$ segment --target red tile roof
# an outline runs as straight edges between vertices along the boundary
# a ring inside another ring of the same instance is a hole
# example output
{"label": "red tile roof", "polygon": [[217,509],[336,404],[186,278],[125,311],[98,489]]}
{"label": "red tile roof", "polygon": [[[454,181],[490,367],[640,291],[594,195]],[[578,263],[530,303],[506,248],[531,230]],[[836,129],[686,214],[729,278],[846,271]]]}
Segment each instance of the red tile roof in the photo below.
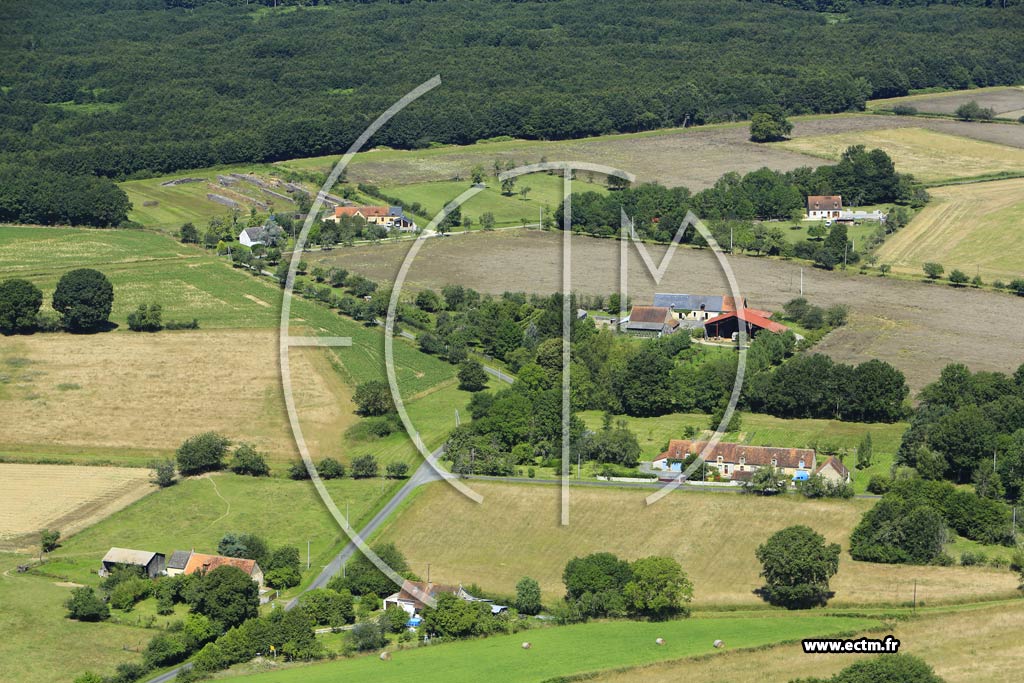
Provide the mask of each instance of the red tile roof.
{"label": "red tile roof", "polygon": [[[807,469],[812,468],[815,462],[815,452],[811,449],[787,448],[748,445],[720,442],[711,451],[705,461],[714,464],[721,455],[723,463],[736,464],[743,458],[744,464],[760,466],[770,465],[774,458],[778,467],[799,468],[801,459]],[[691,454],[700,454],[707,445],[707,441],[671,440],[667,450],[657,458],[684,459]]]}
{"label": "red tile roof", "polygon": [[185,575],[192,574],[199,571],[208,572],[213,570],[221,566],[233,566],[245,572],[250,577],[258,566],[255,560],[197,553],[193,552],[184,570]]}
{"label": "red tile roof", "polygon": [[389,215],[389,208],[386,206],[339,206],[335,208],[335,217],[360,215],[366,218],[375,217],[385,217]]}
{"label": "red tile roof", "polygon": [[705,325],[714,323],[738,316],[740,320],[747,322],[759,328],[778,333],[786,331],[788,328],[781,324],[768,319],[763,315],[764,311],[758,311],[754,309],[745,308],[740,311],[731,311],[705,321]]}

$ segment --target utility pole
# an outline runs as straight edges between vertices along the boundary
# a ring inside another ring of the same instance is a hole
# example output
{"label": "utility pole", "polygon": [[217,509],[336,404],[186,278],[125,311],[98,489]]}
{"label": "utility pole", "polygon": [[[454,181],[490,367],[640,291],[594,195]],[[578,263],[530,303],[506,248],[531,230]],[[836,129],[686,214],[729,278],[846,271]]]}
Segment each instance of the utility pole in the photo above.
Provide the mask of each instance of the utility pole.
{"label": "utility pole", "polygon": [[426,576],[428,587],[430,583],[430,563],[427,563],[427,571]]}
{"label": "utility pole", "polygon": [[309,569],[311,564],[310,545],[311,541],[307,538],[307,570]]}
{"label": "utility pole", "polygon": [[914,582],[913,597],[913,613],[916,614],[916,597],[917,581],[915,578]]}
{"label": "utility pole", "polygon": [[734,249],[733,244],[733,226],[730,222],[730,253],[733,253]]}

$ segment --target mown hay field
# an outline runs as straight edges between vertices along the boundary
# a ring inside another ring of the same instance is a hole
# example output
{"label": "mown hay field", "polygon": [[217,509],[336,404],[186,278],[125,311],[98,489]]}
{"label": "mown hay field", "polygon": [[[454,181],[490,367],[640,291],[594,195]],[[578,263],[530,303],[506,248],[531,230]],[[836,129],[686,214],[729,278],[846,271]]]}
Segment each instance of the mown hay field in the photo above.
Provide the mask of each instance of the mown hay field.
{"label": "mown hay field", "polygon": [[[217,431],[236,441],[249,441],[266,454],[272,465],[291,461],[297,455],[285,409],[277,353],[278,334],[273,330],[200,330],[141,334],[119,332],[91,335],[47,334],[7,338],[0,356],[0,367],[7,373],[0,400],[6,418],[0,426],[0,446],[19,452],[70,454],[85,451],[95,458],[127,464],[143,464],[153,457],[170,455],[185,438],[203,431]],[[290,355],[296,402],[307,439],[316,453],[335,454],[345,430],[356,421],[350,390],[330,363],[330,350],[297,349]]]}
{"label": "mown hay field", "polygon": [[891,264],[898,271],[920,274],[923,262],[938,262],[945,267],[947,274],[954,269],[959,269],[972,276],[979,272],[989,284],[996,279],[1007,281],[1024,276],[1024,179],[1006,180],[935,188],[931,190],[932,200],[904,229],[889,237],[876,253],[880,262]]}
{"label": "mown hay field", "polygon": [[[958,179],[1002,173],[1024,173],[1024,149],[977,140],[923,128],[897,128],[797,138],[775,144],[785,149],[837,161],[845,149],[853,145],[864,145],[869,149],[880,148],[891,156],[898,171],[913,174],[917,179],[927,183],[940,184]],[[1024,126],[1017,131],[1024,140]]]}
{"label": "mown hay field", "polygon": [[[539,581],[546,600],[557,599],[564,591],[561,574],[568,559],[604,550],[632,560],[652,554],[676,557],[695,585],[695,604],[701,606],[756,607],[764,604],[754,591],[762,585],[754,550],[774,532],[793,524],[806,524],[846,549],[851,531],[876,500],[807,500],[796,497],[764,498],[732,493],[674,492],[649,507],[644,501],[650,490],[579,487],[570,489],[569,526],[561,526],[558,485],[519,485],[472,481],[471,486],[485,497],[483,504],[475,504],[444,483],[431,484],[381,533],[380,539],[394,542],[406,555],[413,570],[422,573],[429,562],[432,580],[445,583],[475,583],[491,591],[514,595],[516,581],[528,575]],[[898,604],[912,600],[916,580],[918,600],[935,603],[1013,595],[1017,585],[1016,575],[1006,569],[882,565],[852,561],[844,551],[837,574],[830,583],[836,594],[830,605]]]}
{"label": "mown hay field", "polygon": [[148,470],[109,467],[93,467],[85,468],[63,465],[35,465],[8,463],[0,463],[0,479],[3,483],[3,504],[0,508],[0,548],[23,550],[36,545],[39,531],[47,528],[59,530],[66,537],[113,513],[154,490]]}

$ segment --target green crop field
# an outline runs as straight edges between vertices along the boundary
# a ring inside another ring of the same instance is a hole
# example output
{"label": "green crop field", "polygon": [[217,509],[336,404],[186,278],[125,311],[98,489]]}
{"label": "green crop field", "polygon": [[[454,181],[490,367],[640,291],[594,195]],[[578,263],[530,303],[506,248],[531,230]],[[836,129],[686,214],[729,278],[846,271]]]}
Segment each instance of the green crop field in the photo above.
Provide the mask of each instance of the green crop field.
{"label": "green crop field", "polygon": [[[549,680],[554,678],[714,653],[713,641],[724,640],[730,649],[750,648],[815,636],[824,637],[882,627],[881,621],[869,618],[789,614],[762,618],[732,617],[655,622],[618,621],[536,629],[524,633],[397,651],[390,661],[383,662],[370,655],[332,663],[283,669],[240,679],[253,683],[271,683],[386,680],[390,683],[407,683],[501,681],[508,683]],[[525,640],[531,643],[530,650],[520,647]],[[659,646],[654,642],[662,637],[666,644]]]}
{"label": "green crop field", "polygon": [[[47,573],[86,583],[98,567],[100,558],[113,546],[148,549],[168,555],[176,549],[194,549],[198,552],[215,552],[220,538],[227,532],[248,532],[262,535],[272,546],[291,545],[301,548],[304,560],[307,540],[312,554],[312,572],[316,573],[334,554],[345,537],[344,531],[337,525],[309,481],[294,481],[278,478],[256,478],[226,473],[183,480],[174,486],[154,492],[112,516],[73,536],[63,543],[44,566]],[[353,526],[357,526],[374,508],[379,497],[399,487],[399,483],[379,479],[359,480],[347,478],[324,482],[343,515],[348,505]]]}
{"label": "green crop field", "polygon": [[[796,495],[766,498],[731,492],[675,491],[650,506],[645,502],[652,489],[571,487],[568,526],[560,525],[560,490],[556,484],[510,484],[470,480],[470,486],[484,497],[482,504],[473,503],[446,484],[431,484],[379,534],[381,540],[392,541],[404,552],[412,569],[422,572],[429,562],[435,582],[473,584],[509,596],[521,576],[531,576],[540,583],[546,601],[563,595],[562,572],[568,559],[604,550],[631,560],[651,554],[676,557],[695,585],[695,605],[703,607],[757,607],[765,605],[753,591],[762,585],[755,549],[778,529],[804,523],[846,549],[852,530],[875,499],[809,500]],[[837,574],[832,580],[833,606],[897,604],[911,600],[916,580],[918,599],[938,603],[1015,595],[1017,576],[1004,568],[885,565],[853,561],[844,551]]]}
{"label": "green crop field", "polygon": [[[900,652],[922,657],[946,683],[1017,683],[1020,678],[1019,663],[1024,656],[1024,642],[1018,635],[1024,627],[1024,601],[1018,599],[989,605],[977,605],[938,610],[918,610],[919,617],[896,622],[887,631],[900,641]],[[649,683],[720,683],[726,681],[788,681],[805,677],[828,677],[855,662],[875,658],[877,654],[851,654],[840,656],[829,654],[806,655],[797,647],[782,645],[751,651],[729,651],[718,657],[660,663],[641,668],[603,674],[593,679],[605,683],[631,683],[639,679]]]}
{"label": "green crop field", "polygon": [[111,623],[86,623],[66,619],[63,603],[70,596],[71,586],[59,585],[60,580],[54,577],[15,573],[15,566],[26,562],[26,557],[20,555],[0,554],[0,634],[0,680],[21,683],[53,683],[57,681],[70,681],[84,670],[108,671],[121,662],[140,661],[138,653],[156,632],[150,630]]}

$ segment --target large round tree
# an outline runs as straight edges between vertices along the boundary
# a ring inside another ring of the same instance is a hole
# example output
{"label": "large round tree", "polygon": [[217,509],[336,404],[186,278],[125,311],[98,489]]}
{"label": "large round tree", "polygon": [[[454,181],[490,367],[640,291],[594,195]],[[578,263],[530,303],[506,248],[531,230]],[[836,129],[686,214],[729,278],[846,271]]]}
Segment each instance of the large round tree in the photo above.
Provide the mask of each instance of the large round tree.
{"label": "large round tree", "polygon": [[53,298],[52,307],[62,315],[65,326],[71,331],[86,331],[96,329],[107,322],[111,311],[114,296],[113,287],[105,275],[95,269],[76,269],[64,274],[58,282]]}
{"label": "large round tree", "polygon": [[838,570],[840,546],[834,543],[827,545],[824,537],[807,526],[799,525],[782,529],[757,548],[756,555],[762,566],[761,574],[766,580],[765,595],[771,603],[794,609],[823,605],[829,597],[829,580]]}
{"label": "large round tree", "polygon": [[38,287],[26,280],[13,278],[0,282],[0,332],[7,334],[15,332],[31,331],[36,323],[36,316],[42,304],[42,293]]}

